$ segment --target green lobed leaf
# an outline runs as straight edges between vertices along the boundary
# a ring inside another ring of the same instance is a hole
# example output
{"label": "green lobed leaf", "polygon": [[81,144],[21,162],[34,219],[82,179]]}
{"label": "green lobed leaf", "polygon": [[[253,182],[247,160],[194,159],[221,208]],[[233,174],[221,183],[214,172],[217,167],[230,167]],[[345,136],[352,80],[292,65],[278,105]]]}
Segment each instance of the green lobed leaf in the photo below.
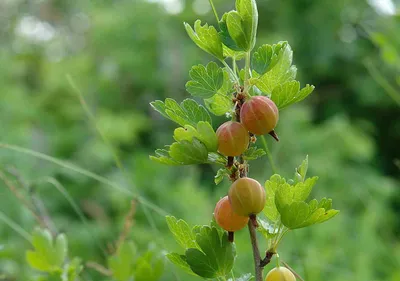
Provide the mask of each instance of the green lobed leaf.
{"label": "green lobed leaf", "polygon": [[281,59],[287,44],[287,42],[281,42],[271,45],[265,44],[259,47],[256,52],[253,53],[252,60],[252,68],[260,75],[262,75],[274,67],[280,59]]}
{"label": "green lobed leaf", "polygon": [[236,9],[240,16],[242,20],[242,25],[246,36],[249,42],[249,47],[245,50],[250,51],[254,48],[256,40],[256,36],[258,23],[258,12],[256,2],[255,0],[236,0]]}
{"label": "green lobed leaf", "polygon": [[265,183],[266,193],[266,204],[263,210],[266,217],[273,222],[277,221],[279,217],[278,205],[282,206],[286,204],[290,204],[297,201],[303,201],[307,199],[313,187],[318,179],[318,177],[307,178],[304,182],[299,182],[294,185],[290,185],[286,180],[279,175],[275,174]]}
{"label": "green lobed leaf", "polygon": [[[220,32],[219,33],[220,38],[223,44],[229,49],[236,52],[243,52],[243,48],[242,50],[236,43],[229,33],[227,23],[227,19],[228,13],[224,13],[220,22],[219,23]],[[225,49],[225,53],[227,52]]]}
{"label": "green lobed leaf", "polygon": [[64,269],[63,276],[65,276],[62,281],[74,281],[78,280],[79,274],[82,272],[83,268],[82,261],[80,258],[76,257],[72,259]]}
{"label": "green lobed leaf", "polygon": [[229,177],[230,176],[230,172],[229,169],[228,169],[224,167],[225,168],[220,168],[217,172],[217,173],[214,178],[214,181],[216,185],[217,185],[222,182],[225,177]]}
{"label": "green lobed leaf", "polygon": [[192,67],[189,73],[192,80],[186,83],[186,90],[193,96],[200,97],[205,99],[210,98],[215,95],[222,86],[224,79],[223,74],[223,70],[214,62],[209,62],[206,67],[202,65],[197,65]]}
{"label": "green lobed leaf", "polygon": [[300,90],[300,83],[297,81],[290,81],[280,85],[278,85],[274,88],[271,95],[271,98],[280,110],[286,107],[302,100],[306,98],[310,94],[311,94],[315,87],[311,85],[311,86],[307,84],[304,88]]}
{"label": "green lobed leaf", "polygon": [[226,20],[228,31],[231,37],[240,50],[248,51],[250,48],[250,41],[246,33],[245,32],[241,16],[240,15],[237,11],[229,11],[231,12],[227,13]]}
{"label": "green lobed leaf", "polygon": [[[297,201],[282,206],[278,206],[279,211],[281,215],[281,220],[284,225],[290,229],[294,229],[306,227],[315,224],[321,223],[326,221],[332,218],[340,212],[330,208],[331,203],[326,203],[331,201],[324,198],[322,205],[328,204],[327,208],[319,207],[319,203],[313,200],[308,204],[302,201]],[[318,203],[318,207],[316,207]]]}
{"label": "green lobed leaf", "polygon": [[251,85],[256,85],[263,93],[271,94],[275,87],[281,84],[294,80],[296,76],[297,70],[296,66],[292,66],[293,53],[289,44],[284,44],[280,52],[279,59],[275,66],[267,72],[260,76],[257,72],[253,71],[253,77],[250,81]]}
{"label": "green lobed leaf", "polygon": [[169,154],[171,158],[178,162],[182,165],[186,165],[199,164],[207,163],[208,159],[208,152],[206,146],[196,138],[193,138],[192,142],[184,140],[180,142],[176,142],[172,144],[169,148]]}
{"label": "green lobed leaf", "polygon": [[249,147],[243,154],[243,159],[248,161],[251,160],[255,160],[265,155],[266,154],[265,150],[264,150],[260,148],[254,147]]}
{"label": "green lobed leaf", "polygon": [[32,251],[30,250],[26,252],[26,259],[30,266],[35,269],[42,271],[49,272],[60,271],[67,256],[67,237],[63,234],[58,235],[53,244],[53,239],[50,232],[46,229],[42,229],[36,228],[32,235],[32,243],[34,250]]}
{"label": "green lobed leaf", "polygon": [[233,90],[233,84],[229,77],[229,73],[225,70],[223,72],[223,82],[222,86],[216,94],[212,97],[204,100],[207,108],[210,112],[217,116],[225,115],[228,112],[232,111],[233,107],[233,101],[232,103],[233,94],[232,96]]}
{"label": "green lobed leaf", "polygon": [[196,275],[191,269],[189,265],[186,260],[186,256],[184,255],[180,255],[176,253],[168,253],[166,256],[173,264],[179,267],[187,273],[192,275]]}
{"label": "green lobed leaf", "polygon": [[52,265],[50,265],[44,257],[36,252],[32,251],[27,251],[26,254],[26,259],[31,268],[41,271],[47,272],[51,272],[53,269]]}
{"label": "green lobed leaf", "polygon": [[184,23],[185,28],[189,36],[196,45],[208,53],[212,55],[221,60],[224,59],[221,39],[217,31],[213,26],[209,26],[207,23],[202,26],[200,20],[197,20],[194,24],[194,30],[188,23]]}
{"label": "green lobed leaf", "polygon": [[197,234],[196,239],[197,244],[200,246],[201,250],[192,248],[187,250],[186,253],[187,262],[194,273],[205,278],[214,278],[228,275],[231,272],[236,254],[234,244],[229,242],[226,231],[221,238],[216,227],[203,226]]}
{"label": "green lobed leaf", "polygon": [[304,182],[300,182],[294,185],[284,184],[279,186],[276,192],[275,197],[275,204],[279,210],[279,206],[287,205],[293,202],[297,202],[306,200],[311,192],[312,189],[319,177],[313,177],[305,180]]}
{"label": "green lobed leaf", "polygon": [[229,112],[232,111],[233,106],[232,101],[232,97],[229,93],[228,95],[224,94],[217,93],[217,94],[212,97],[212,98],[205,100],[205,104],[208,110],[212,113],[217,116],[221,116],[224,115]]}
{"label": "green lobed leaf", "polygon": [[181,247],[185,249],[192,248],[198,248],[196,241],[196,238],[194,234],[189,226],[184,220],[180,219],[179,220],[172,216],[166,216],[166,220],[169,228],[171,232],[174,236],[176,241]]}
{"label": "green lobed leaf", "polygon": [[60,234],[56,237],[54,248],[54,261],[53,259],[54,264],[61,265],[65,262],[64,261],[67,257],[68,249],[68,245],[67,238],[64,233]]}
{"label": "green lobed leaf", "polygon": [[227,158],[224,156],[216,152],[209,152],[206,146],[200,141],[195,137],[193,137],[192,141],[183,140],[179,142],[176,142],[169,146],[166,146],[167,149],[157,149],[154,156],[150,156],[150,159],[161,164],[170,165],[186,165],[197,164],[212,163],[220,165],[225,166],[227,162]]}
{"label": "green lobed leaf", "polygon": [[134,276],[133,280],[138,281],[156,281],[160,279],[164,271],[164,260],[162,257],[158,256],[152,251],[148,251],[139,257],[135,263],[135,267],[133,275]]}
{"label": "green lobed leaf", "polygon": [[133,242],[125,242],[120,245],[116,254],[108,258],[108,266],[112,273],[113,278],[119,281],[128,281],[133,274],[133,270],[135,265],[136,248]]}
{"label": "green lobed leaf", "polygon": [[155,152],[155,156],[150,156],[150,159],[161,164],[170,165],[172,166],[177,165],[182,165],[181,163],[171,158],[169,154],[169,151],[165,149],[157,149]]}
{"label": "green lobed leaf", "polygon": [[272,175],[270,179],[266,181],[265,185],[266,193],[266,204],[263,210],[263,212],[268,219],[274,222],[278,220],[279,218],[279,213],[276,207],[275,202],[275,195],[277,191],[280,187],[284,185],[288,185],[286,182],[286,180],[276,173],[275,175]]}
{"label": "green lobed leaf", "polygon": [[189,125],[185,125],[184,128],[179,128],[175,129],[174,134],[174,139],[178,142],[185,140],[191,142],[193,141],[193,138],[196,138],[203,143],[206,147],[208,152],[216,152],[218,148],[218,140],[216,134],[210,124],[207,122],[200,121],[197,125],[197,129]]}
{"label": "green lobed leaf", "polygon": [[160,114],[182,126],[189,125],[195,127],[199,121],[204,121],[213,124],[210,116],[206,109],[195,101],[191,99],[185,99],[180,105],[174,100],[170,98],[166,98],[165,102],[158,100],[150,103],[153,109],[159,112]]}
{"label": "green lobed leaf", "polygon": [[308,168],[308,154],[305,159],[306,160],[303,160],[300,166],[296,168],[295,173],[294,179],[294,183],[300,182],[304,182],[304,180],[305,180]]}

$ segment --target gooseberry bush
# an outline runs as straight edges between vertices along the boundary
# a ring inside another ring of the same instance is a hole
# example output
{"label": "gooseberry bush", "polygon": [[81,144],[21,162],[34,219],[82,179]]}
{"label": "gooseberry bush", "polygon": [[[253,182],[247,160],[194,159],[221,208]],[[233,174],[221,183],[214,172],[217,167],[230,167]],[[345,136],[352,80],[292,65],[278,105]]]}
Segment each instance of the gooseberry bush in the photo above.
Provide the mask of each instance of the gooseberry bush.
{"label": "gooseberry bush", "polygon": [[[254,259],[254,273],[245,272],[235,280],[263,280],[263,269],[276,254],[278,266],[266,275],[266,281],[295,280],[295,274],[286,267],[282,267],[279,261],[279,246],[283,238],[289,231],[324,222],[334,217],[340,211],[332,209],[332,200],[324,198],[319,201],[308,198],[318,177],[307,178],[308,156],[296,170],[293,179],[286,179],[275,173],[262,185],[257,181],[249,177],[249,162],[269,153],[267,147],[257,148],[257,138],[261,138],[265,144],[264,135],[269,134],[279,142],[277,125],[279,120],[279,112],[304,99],[313,92],[315,86],[307,85],[301,89],[299,81],[295,81],[297,69],[292,63],[292,51],[288,42],[279,42],[272,45],[264,44],[255,49],[258,20],[258,13],[255,0],[236,0],[236,9],[219,16],[211,0],[210,2],[217,20],[217,27],[196,21],[193,27],[186,23],[184,25],[189,36],[197,46],[212,56],[217,60],[204,65],[194,65],[189,73],[191,80],[186,83],[186,90],[196,99],[186,99],[180,103],[170,98],[152,102],[151,106],[163,116],[180,125],[173,133],[175,142],[162,149],[157,149],[151,159],[159,163],[175,166],[201,164],[214,164],[220,167],[215,177],[215,183],[218,184],[226,178],[231,181],[231,186],[226,196],[217,202],[214,212],[214,218],[209,225],[198,225],[191,227],[183,220],[168,215],[166,219],[170,230],[183,251],[179,253],[168,253],[167,258],[174,264],[190,274],[197,275],[206,279],[225,280],[231,277],[236,255],[234,233],[248,226]],[[228,120],[220,126],[213,124],[211,114],[218,116],[225,116]],[[268,248],[259,250],[258,241],[259,235],[268,241]],[[199,103],[203,99],[204,105]]]}

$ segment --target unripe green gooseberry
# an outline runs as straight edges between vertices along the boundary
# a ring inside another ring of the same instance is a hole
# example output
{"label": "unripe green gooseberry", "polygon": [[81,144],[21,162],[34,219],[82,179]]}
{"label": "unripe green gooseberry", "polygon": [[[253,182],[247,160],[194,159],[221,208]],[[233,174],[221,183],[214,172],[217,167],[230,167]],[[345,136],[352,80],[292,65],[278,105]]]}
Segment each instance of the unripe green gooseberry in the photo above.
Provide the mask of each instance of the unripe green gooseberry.
{"label": "unripe green gooseberry", "polygon": [[263,135],[269,133],[273,131],[279,119],[279,112],[277,107],[272,100],[265,96],[253,96],[242,105],[240,115],[241,121],[242,123],[248,131],[256,135]]}
{"label": "unripe green gooseberry", "polygon": [[238,156],[242,154],[248,147],[249,143],[249,134],[245,127],[239,122],[228,121],[224,123],[218,128],[216,132],[218,140],[218,151],[226,156]]}
{"label": "unripe green gooseberry", "polygon": [[228,196],[226,196],[221,199],[217,202],[214,212],[214,216],[218,225],[225,230],[231,232],[237,231],[243,228],[247,225],[249,218],[245,216],[240,216],[233,212],[231,205],[229,201]]}
{"label": "unripe green gooseberry", "polygon": [[266,201],[266,194],[264,189],[259,182],[253,179],[245,177],[246,178],[241,178],[235,181],[231,186],[228,194],[229,200],[232,206],[233,211],[237,214],[243,216],[247,216],[254,215],[260,213],[263,209],[265,205]]}
{"label": "unripe green gooseberry", "polygon": [[296,279],[294,275],[290,270],[285,267],[277,267],[268,272],[265,281],[296,281]]}

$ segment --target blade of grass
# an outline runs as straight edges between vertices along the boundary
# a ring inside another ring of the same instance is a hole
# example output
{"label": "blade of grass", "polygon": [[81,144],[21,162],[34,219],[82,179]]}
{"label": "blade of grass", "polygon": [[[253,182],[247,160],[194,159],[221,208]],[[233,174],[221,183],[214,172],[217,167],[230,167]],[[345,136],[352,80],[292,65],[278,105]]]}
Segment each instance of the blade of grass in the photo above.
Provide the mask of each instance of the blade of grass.
{"label": "blade of grass", "polygon": [[[118,168],[122,173],[126,181],[132,186],[133,186],[131,179],[124,168],[122,162],[118,156],[112,144],[107,138],[98,125],[95,117],[90,110],[86,102],[82,93],[73,80],[71,76],[67,73],[67,79],[70,85],[74,91],[78,98],[84,111],[99,135],[103,141],[109,148],[112,151],[115,163]],[[151,213],[148,209],[149,204],[139,204],[142,208],[146,218],[152,228],[153,232],[157,233],[157,236],[160,237],[163,245],[165,248],[165,242],[160,232],[155,223]],[[136,197],[138,198],[137,202],[144,203],[140,199],[140,197]],[[177,275],[174,269],[175,276],[179,279]]]}
{"label": "blade of grass", "polygon": [[34,182],[43,183],[47,183],[55,187],[61,194],[71,206],[72,208],[78,216],[87,229],[89,233],[95,241],[98,247],[102,252],[105,258],[106,256],[107,258],[107,253],[105,249],[101,245],[97,236],[93,234],[93,233],[90,229],[88,221],[83,213],[79,207],[75,202],[66,189],[61,183],[54,178],[50,177],[45,177]]}
{"label": "blade of grass", "polygon": [[106,178],[82,168],[76,165],[63,160],[58,159],[42,153],[25,148],[18,146],[4,143],[0,143],[0,148],[2,148],[34,157],[40,159],[50,162],[64,168],[93,179],[124,194],[131,196],[132,198],[145,205],[158,214],[162,216],[169,215],[166,211],[139,195],[135,194],[131,191],[127,189],[122,187],[114,182],[109,180]]}
{"label": "blade of grass", "polygon": [[374,65],[372,61],[370,59],[366,59],[365,61],[364,59],[364,64],[368,71],[371,76],[375,81],[377,83],[382,87],[390,98],[400,106],[400,91],[396,90],[389,82],[379,71]]}
{"label": "blade of grass", "polygon": [[23,238],[29,242],[30,244],[31,242],[31,235],[16,223],[10,219],[1,211],[0,212],[0,220],[4,222],[6,224]]}
{"label": "blade of grass", "polygon": [[116,152],[108,138],[106,136],[100,128],[97,123],[96,119],[94,115],[90,110],[86,102],[82,93],[75,83],[71,76],[67,73],[66,77],[71,87],[74,91],[77,96],[80,103],[84,111],[92,125],[100,136],[101,138],[111,151],[116,165],[119,169],[124,171],[124,168]]}

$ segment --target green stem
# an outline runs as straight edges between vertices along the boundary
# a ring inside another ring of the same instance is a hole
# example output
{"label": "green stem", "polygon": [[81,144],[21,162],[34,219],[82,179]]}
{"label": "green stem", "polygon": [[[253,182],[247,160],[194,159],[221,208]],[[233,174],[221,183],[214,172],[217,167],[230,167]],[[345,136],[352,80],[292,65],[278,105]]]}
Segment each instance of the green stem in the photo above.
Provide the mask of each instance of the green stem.
{"label": "green stem", "polygon": [[231,270],[232,280],[235,281],[236,281],[236,278],[235,278],[233,270]]}
{"label": "green stem", "polygon": [[276,263],[277,267],[280,267],[280,258],[278,253],[276,253]]}
{"label": "green stem", "polygon": [[378,70],[373,64],[371,60],[366,60],[365,59],[364,64],[371,76],[385,91],[389,96],[390,97],[400,106],[400,92],[396,90]]}
{"label": "green stem", "polygon": [[223,65],[225,66],[232,77],[237,83],[239,86],[240,82],[238,76],[236,74],[230,67],[225,60],[220,60]]}
{"label": "green stem", "polygon": [[247,92],[249,88],[249,80],[250,64],[250,52],[248,52],[246,53],[245,62],[245,69],[244,86],[245,87],[244,91]]}
{"label": "green stem", "polygon": [[219,17],[213,2],[213,0],[209,0],[209,2],[212,8],[214,14],[216,18],[217,22],[219,22]]}
{"label": "green stem", "polygon": [[277,169],[274,162],[272,155],[268,147],[267,140],[266,142],[265,136],[261,136],[261,140],[263,144],[265,150],[270,163],[271,168],[274,174],[278,173],[277,172]]}
{"label": "green stem", "polygon": [[232,64],[233,72],[236,78],[237,75],[236,74],[236,69],[237,67],[235,58],[232,58]]}

